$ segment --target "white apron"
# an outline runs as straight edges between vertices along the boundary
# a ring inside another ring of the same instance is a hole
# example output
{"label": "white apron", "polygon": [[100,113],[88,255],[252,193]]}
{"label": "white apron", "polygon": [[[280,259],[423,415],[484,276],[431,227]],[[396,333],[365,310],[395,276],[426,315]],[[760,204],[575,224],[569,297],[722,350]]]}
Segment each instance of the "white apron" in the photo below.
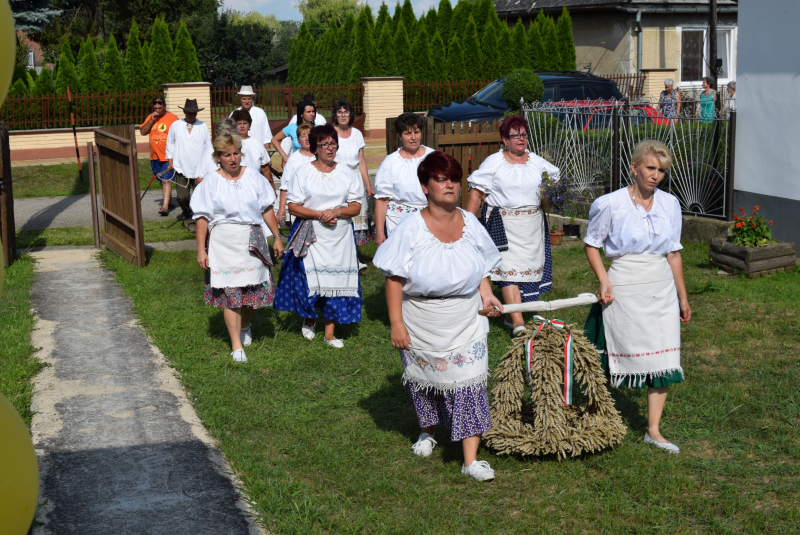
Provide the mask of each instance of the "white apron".
{"label": "white apron", "polygon": [[325,225],[316,220],[312,221],[316,237],[316,242],[310,245],[307,256],[303,260],[309,291],[309,296],[318,295],[322,297],[357,297],[359,277],[357,254],[351,219],[346,218],[339,218],[334,226]]}
{"label": "white apron", "polygon": [[244,224],[225,223],[214,226],[210,232],[208,257],[209,256],[210,283],[212,288],[243,287],[257,285],[270,280],[270,266],[265,266],[259,258],[249,252],[249,248],[251,225]]}
{"label": "white apron", "polygon": [[543,216],[540,208],[521,208],[515,209],[499,208],[488,206],[486,214],[487,221],[493,210],[499,210],[503,223],[508,244],[508,250],[500,252],[502,259],[501,265],[490,272],[491,280],[496,281],[522,283],[541,282],[545,265],[544,225],[542,220]]}

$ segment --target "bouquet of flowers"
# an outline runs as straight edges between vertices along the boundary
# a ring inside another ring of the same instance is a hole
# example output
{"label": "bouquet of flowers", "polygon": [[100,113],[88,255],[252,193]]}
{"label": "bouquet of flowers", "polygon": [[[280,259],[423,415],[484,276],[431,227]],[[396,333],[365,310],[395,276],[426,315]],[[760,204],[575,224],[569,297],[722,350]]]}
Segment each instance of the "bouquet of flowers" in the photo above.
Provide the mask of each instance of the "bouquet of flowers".
{"label": "bouquet of flowers", "polygon": [[744,207],[740,208],[740,214],[735,217],[735,223],[731,240],[733,244],[745,247],[762,247],[773,243],[771,227],[774,221],[765,221],[763,217],[758,213],[759,206],[754,206],[752,214],[746,215]]}

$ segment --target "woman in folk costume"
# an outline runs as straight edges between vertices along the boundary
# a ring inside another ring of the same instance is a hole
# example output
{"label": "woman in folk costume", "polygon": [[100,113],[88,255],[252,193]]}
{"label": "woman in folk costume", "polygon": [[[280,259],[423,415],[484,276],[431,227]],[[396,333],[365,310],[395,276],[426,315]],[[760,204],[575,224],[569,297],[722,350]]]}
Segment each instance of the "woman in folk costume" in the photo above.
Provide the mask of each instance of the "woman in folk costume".
{"label": "woman in folk costume", "polygon": [[343,341],[334,336],[334,325],[360,322],[362,303],[355,238],[351,219],[360,212],[360,201],[363,195],[363,184],[348,166],[335,162],[338,144],[337,132],[332,125],[313,127],[310,134],[310,149],[316,156],[316,160],[301,167],[295,174],[287,191],[288,211],[297,218],[292,226],[281,269],[275,300],[275,309],[292,312],[306,319],[300,332],[311,341],[315,335],[316,306],[322,307],[325,319],[325,341],[330,347],[343,348]]}
{"label": "woman in folk costume", "polygon": [[[241,140],[238,135],[224,134],[217,136],[214,142],[214,157],[220,166],[219,170],[209,172],[192,195],[191,204],[197,227],[197,262],[206,272],[205,300],[208,305],[224,309],[224,319],[231,339],[233,361],[247,362],[243,346],[249,346],[252,341],[250,321],[255,309],[272,305],[274,294],[272,262],[267,244],[267,236],[280,234],[273,209],[275,193],[255,169],[241,166]],[[276,257],[284,253],[280,238],[273,243]]]}
{"label": "woman in folk costume", "polygon": [[[602,363],[610,375],[612,387],[648,388],[648,428],[643,441],[677,454],[680,449],[665,439],[658,429],[670,384],[683,382],[683,372],[680,360],[680,321],[690,321],[691,313],[684,281],[680,239],[681,233],[681,207],[676,197],[657,188],[671,164],[671,155],[668,148],[659,141],[647,140],[637,144],[632,156],[632,185],[596,199],[592,205],[585,243],[588,260],[599,281],[598,299],[602,305],[602,325],[605,332],[605,352]],[[599,332],[591,314],[585,330],[588,338]],[[613,262],[607,273],[599,251],[600,247]]]}
{"label": "woman in folk costume", "polygon": [[464,457],[462,473],[481,481],[494,479],[494,472],[486,461],[477,461],[477,452],[481,434],[490,428],[490,414],[486,384],[488,373],[487,335],[489,328],[487,317],[477,315],[480,309],[498,307],[489,315],[498,316],[503,307],[493,294],[487,274],[500,264],[501,258],[489,235],[474,216],[456,206],[460,198],[462,167],[453,157],[437,151],[431,153],[418,167],[418,181],[428,201],[427,208],[409,215],[395,228],[376,254],[373,264],[387,276],[386,295],[391,325],[392,346],[400,350],[406,391],[415,408],[422,431],[412,450],[416,455],[428,457],[437,443],[434,438],[435,425],[442,424],[449,428],[451,441],[461,441]]}
{"label": "woman in folk costume", "polygon": [[297,127],[296,132],[301,149],[291,153],[282,173],[280,185],[280,193],[279,208],[276,216],[279,222],[286,218],[291,224],[295,219],[286,213],[286,199],[289,185],[298,169],[304,165],[316,159],[316,157],[310,150],[309,138],[312,126],[306,123]]}
{"label": "woman in folk costume", "polygon": [[417,167],[434,150],[421,144],[423,122],[419,115],[408,112],[398,116],[394,123],[395,131],[400,138],[402,144],[401,148],[386,157],[379,168],[375,180],[375,208],[376,242],[379,247],[391,232],[405,217],[422,209],[427,205],[427,200],[421,189],[417,176]]}
{"label": "woman in folk costume", "polygon": [[[506,149],[488,157],[468,179],[470,191],[466,209],[478,217],[481,203],[485,201],[480,218],[500,251],[503,259],[501,265],[492,271],[491,278],[502,290],[504,304],[537,301],[541,294],[551,291],[552,267],[547,221],[540,205],[540,189],[543,171],[547,173],[550,180],[559,181],[559,169],[527,149],[528,141],[528,124],[522,116],[509,116],[500,125],[500,135]],[[506,327],[511,328],[515,337],[525,332],[522,313],[507,314]]]}

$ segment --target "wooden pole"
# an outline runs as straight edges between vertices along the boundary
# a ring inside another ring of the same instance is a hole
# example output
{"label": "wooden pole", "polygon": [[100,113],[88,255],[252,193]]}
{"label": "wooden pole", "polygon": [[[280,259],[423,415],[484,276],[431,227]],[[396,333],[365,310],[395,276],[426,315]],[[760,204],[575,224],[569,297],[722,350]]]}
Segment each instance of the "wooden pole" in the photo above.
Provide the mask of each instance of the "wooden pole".
{"label": "wooden pole", "polygon": [[73,132],[76,155],[79,171],[79,180],[82,184],[83,181],[82,172],[82,166],[80,157],[79,152],[76,129],[73,104],[71,92],[69,86],[67,88],[67,92],[69,104],[70,115],[70,119]]}

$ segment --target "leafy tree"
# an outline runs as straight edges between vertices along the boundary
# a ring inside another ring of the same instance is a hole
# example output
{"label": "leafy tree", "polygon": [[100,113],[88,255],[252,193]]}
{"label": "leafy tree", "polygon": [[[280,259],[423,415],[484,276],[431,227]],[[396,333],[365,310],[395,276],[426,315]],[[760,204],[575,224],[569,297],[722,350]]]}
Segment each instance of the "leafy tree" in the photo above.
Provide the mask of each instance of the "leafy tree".
{"label": "leafy tree", "polygon": [[15,96],[24,96],[29,94],[29,90],[27,85],[23,79],[17,79],[12,85],[8,91],[8,95]]}
{"label": "leafy tree", "polygon": [[544,85],[539,76],[530,69],[517,69],[506,76],[503,86],[503,97],[511,108],[519,108],[520,97],[526,102],[540,101],[544,93]]}
{"label": "leafy tree", "polygon": [[482,62],[484,75],[493,78],[498,78],[502,75],[500,67],[500,57],[498,49],[498,38],[493,24],[487,24],[481,42]]}
{"label": "leafy tree", "polygon": [[473,4],[471,2],[464,0],[460,0],[453,10],[451,21],[451,27],[453,32],[458,34],[459,38],[462,43],[465,43],[468,35],[467,30],[467,24],[472,11]]}
{"label": "leafy tree", "polygon": [[457,34],[454,32],[451,37],[450,44],[448,48],[447,59],[447,79],[453,81],[458,81],[467,79],[464,57]]}
{"label": "leafy tree", "polygon": [[499,76],[504,76],[511,72],[514,68],[516,60],[516,50],[513,49],[512,45],[511,32],[506,24],[502,24],[502,27],[499,31],[499,38],[497,42],[498,54],[498,68]]}
{"label": "leafy tree", "polygon": [[132,22],[127,44],[124,65],[126,84],[127,90],[140,91],[152,87],[152,83],[142,50],[141,42],[139,36],[139,27],[135,20]]}
{"label": "leafy tree", "polygon": [[438,7],[436,26],[441,35],[443,42],[449,44],[451,41],[451,33],[452,31],[451,24],[453,12],[450,0],[440,0]]}
{"label": "leafy tree", "polygon": [[391,20],[386,20],[380,29],[376,50],[376,59],[375,63],[374,76],[394,76],[397,72],[397,67],[392,39],[391,26]]}
{"label": "leafy tree", "polygon": [[541,9],[536,21],[537,26],[541,34],[544,47],[545,59],[547,65],[546,70],[560,70],[561,62],[558,50],[558,46],[554,22],[551,18],[544,15]]}
{"label": "leafy tree", "polygon": [[45,65],[35,82],[33,93],[35,95],[46,95],[53,94],[57,91],[49,69]]}
{"label": "leafy tree", "polygon": [[353,14],[348,14],[340,31],[340,38],[339,47],[340,51],[337,69],[337,80],[342,83],[346,83],[350,78],[351,67],[353,58],[351,52],[354,39],[356,20]]}
{"label": "leafy tree", "polygon": [[381,5],[378,12],[378,15],[375,22],[375,28],[378,32],[382,31],[383,26],[385,22],[391,22],[391,17],[388,6],[387,6],[385,1],[382,1]]}
{"label": "leafy tree", "polygon": [[81,67],[79,76],[80,80],[80,90],[85,93],[95,93],[103,91],[105,87],[100,70],[98,66],[94,46],[92,40],[87,38],[83,46],[83,52],[81,60]]}
{"label": "leafy tree", "polygon": [[530,67],[535,71],[546,71],[549,67],[549,63],[544,55],[546,55],[542,38],[539,29],[539,24],[534,22],[529,27],[527,35],[527,50]]}
{"label": "leafy tree", "polygon": [[427,31],[424,25],[420,26],[411,48],[413,63],[413,80],[418,81],[429,81],[437,79],[438,75],[434,70],[431,56],[430,41]]}
{"label": "leafy tree", "polygon": [[468,80],[477,80],[484,79],[490,76],[488,72],[484,70],[483,60],[483,56],[474,18],[470,16],[467,23],[465,33],[466,35],[463,47],[463,53],[465,61],[465,69]]}
{"label": "leafy tree", "polygon": [[56,81],[56,89],[58,93],[66,93],[68,86],[73,93],[80,91],[80,84],[76,70],[74,65],[66,53],[62,53],[59,58],[58,65],[59,65],[58,74]]}
{"label": "leafy tree", "polygon": [[265,15],[256,11],[252,11],[247,13],[241,13],[233,11],[231,12],[230,23],[233,25],[247,25],[264,26],[276,31],[280,26],[280,22],[274,14]]}
{"label": "leafy tree", "polygon": [[410,0],[404,0],[401,10],[401,17],[411,40],[414,38],[416,33],[418,23]]}
{"label": "leafy tree", "polygon": [[448,63],[447,50],[442,39],[440,32],[436,31],[431,41],[430,49],[430,53],[432,68],[432,76],[431,80],[447,80]]}
{"label": "leafy tree", "polygon": [[357,0],[299,0],[297,7],[303,18],[309,30],[313,30],[313,34],[321,34],[327,27],[332,19],[339,25],[343,25],[345,21],[350,14],[355,18],[361,10],[361,6]]}
{"label": "leafy tree", "polygon": [[195,46],[194,46],[185,21],[181,21],[176,37],[175,44],[175,53],[174,62],[175,68],[173,78],[176,83],[195,82],[202,81],[202,76]]}
{"label": "leafy tree", "polygon": [[428,11],[425,17],[425,21],[426,29],[429,35],[434,35],[438,29],[438,20],[437,13],[435,8],[431,7]]}
{"label": "leafy tree", "polygon": [[356,25],[353,42],[352,51],[352,66],[350,72],[349,83],[359,83],[362,77],[371,76],[374,68],[375,58],[375,48],[370,21],[371,13],[365,8],[359,15]]}
{"label": "leafy tree", "polygon": [[124,69],[121,57],[114,36],[110,35],[105,48],[105,63],[103,69],[103,79],[107,91],[123,91],[125,88],[125,80]]}
{"label": "leafy tree", "polygon": [[513,53],[513,68],[517,69],[522,68],[527,68],[531,67],[529,59],[527,42],[526,41],[526,35],[524,25],[519,17],[514,27],[511,36],[511,50]]}
{"label": "leafy tree", "polygon": [[571,17],[565,5],[563,7],[562,13],[558,20],[556,30],[558,45],[558,50],[561,62],[561,70],[576,70],[577,67]]}
{"label": "leafy tree", "polygon": [[150,74],[154,87],[159,87],[163,84],[168,83],[175,82],[174,75],[174,71],[176,66],[173,46],[168,27],[164,18],[157,18],[152,26],[150,44],[150,51],[148,64],[150,68]]}
{"label": "leafy tree", "polygon": [[61,14],[62,10],[51,7],[52,0],[10,0],[10,4],[16,31],[23,31],[28,33],[39,32],[54,18]]}
{"label": "leafy tree", "polygon": [[394,36],[393,42],[396,61],[396,71],[399,76],[402,76],[409,80],[414,80],[414,62],[412,57],[410,40],[406,29],[404,20],[400,18],[397,29]]}

